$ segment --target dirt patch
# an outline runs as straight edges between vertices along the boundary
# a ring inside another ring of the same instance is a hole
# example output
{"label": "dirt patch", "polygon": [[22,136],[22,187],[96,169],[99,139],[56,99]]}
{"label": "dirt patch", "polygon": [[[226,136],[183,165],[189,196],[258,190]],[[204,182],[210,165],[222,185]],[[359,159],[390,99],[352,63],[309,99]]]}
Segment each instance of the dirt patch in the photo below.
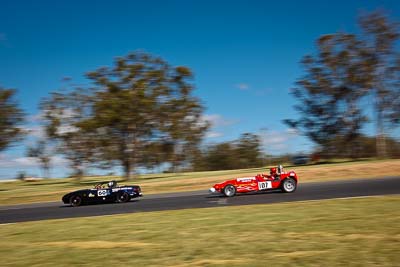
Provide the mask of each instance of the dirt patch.
{"label": "dirt patch", "polygon": [[289,252],[273,253],[272,254],[271,256],[276,257],[295,258],[304,257],[308,257],[317,255],[329,252],[327,251],[293,251]]}
{"label": "dirt patch", "polygon": [[392,236],[381,234],[372,234],[368,233],[362,234],[344,234],[325,232],[310,232],[302,233],[290,232],[286,232],[288,233],[284,233],[284,237],[289,238],[298,239],[319,238],[323,238],[329,240],[341,241],[346,240],[372,240],[370,241],[377,240],[383,240],[387,239],[398,240],[400,241],[400,235],[396,235]]}
{"label": "dirt patch", "polygon": [[223,265],[236,264],[245,262],[245,260],[240,260],[214,259],[203,259],[205,260],[191,261],[190,263],[186,263],[177,265],[173,265],[173,266],[178,267],[197,266],[219,265]]}
{"label": "dirt patch", "polygon": [[150,243],[136,242],[124,242],[102,241],[98,240],[96,241],[77,241],[73,242],[67,241],[51,242],[41,243],[41,245],[48,246],[66,247],[69,248],[90,249],[101,249],[122,248],[133,248],[144,247],[154,245]]}

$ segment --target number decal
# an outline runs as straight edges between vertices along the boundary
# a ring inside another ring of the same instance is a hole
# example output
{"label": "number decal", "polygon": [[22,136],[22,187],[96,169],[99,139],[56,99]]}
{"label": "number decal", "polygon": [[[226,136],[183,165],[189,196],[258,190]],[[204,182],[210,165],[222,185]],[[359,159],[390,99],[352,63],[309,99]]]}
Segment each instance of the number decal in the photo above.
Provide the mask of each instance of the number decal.
{"label": "number decal", "polygon": [[107,194],[107,190],[99,190],[98,192],[98,196],[106,196]]}
{"label": "number decal", "polygon": [[265,190],[267,187],[267,183],[265,182],[259,182],[258,185],[259,190]]}
{"label": "number decal", "polygon": [[264,182],[259,182],[258,185],[258,189],[261,190],[265,190],[271,188],[272,188],[272,184],[271,181],[268,181]]}

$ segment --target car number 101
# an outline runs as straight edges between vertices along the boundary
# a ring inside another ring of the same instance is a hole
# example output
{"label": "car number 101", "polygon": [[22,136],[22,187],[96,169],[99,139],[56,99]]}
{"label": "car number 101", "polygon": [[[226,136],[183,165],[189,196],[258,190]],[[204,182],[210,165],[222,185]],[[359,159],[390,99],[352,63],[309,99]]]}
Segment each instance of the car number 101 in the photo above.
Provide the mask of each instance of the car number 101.
{"label": "car number 101", "polygon": [[106,196],[107,194],[107,190],[99,190],[98,192],[98,196]]}
{"label": "car number 101", "polygon": [[259,190],[263,190],[267,189],[272,188],[272,184],[271,181],[266,181],[264,182],[258,182],[258,186]]}

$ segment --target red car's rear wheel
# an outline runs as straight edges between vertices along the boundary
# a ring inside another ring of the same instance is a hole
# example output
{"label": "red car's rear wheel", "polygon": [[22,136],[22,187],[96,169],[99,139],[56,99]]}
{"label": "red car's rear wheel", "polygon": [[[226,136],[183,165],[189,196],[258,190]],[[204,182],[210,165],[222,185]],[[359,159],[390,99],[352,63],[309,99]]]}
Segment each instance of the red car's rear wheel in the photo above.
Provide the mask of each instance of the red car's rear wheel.
{"label": "red car's rear wheel", "polygon": [[297,187],[297,184],[295,180],[291,178],[286,178],[282,183],[281,187],[283,191],[283,192],[287,193],[291,193],[295,191]]}

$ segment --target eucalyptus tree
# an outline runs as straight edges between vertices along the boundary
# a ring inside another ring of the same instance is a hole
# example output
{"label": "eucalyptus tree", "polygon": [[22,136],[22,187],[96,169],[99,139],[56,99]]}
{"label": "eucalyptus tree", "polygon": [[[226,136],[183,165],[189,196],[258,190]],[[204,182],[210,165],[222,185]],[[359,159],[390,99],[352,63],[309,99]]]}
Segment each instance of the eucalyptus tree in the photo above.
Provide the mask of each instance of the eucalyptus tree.
{"label": "eucalyptus tree", "polygon": [[365,43],[365,47],[369,61],[370,73],[369,92],[374,106],[375,114],[377,146],[377,157],[387,157],[387,152],[386,137],[388,128],[399,125],[400,121],[400,64],[399,41],[400,36],[399,23],[390,21],[388,17],[380,11],[377,11],[360,17],[359,23],[363,32],[361,37]]}
{"label": "eucalyptus tree", "polygon": [[70,162],[70,166],[73,171],[72,176],[80,180],[84,173],[87,167],[94,163],[93,154],[96,143],[96,134],[92,132],[86,132],[79,128],[78,124],[91,116],[91,105],[92,101],[90,91],[80,88],[74,88],[74,90],[67,92],[54,92],[47,98],[42,100],[41,104],[42,116],[42,121],[47,138],[52,141],[56,148],[54,153],[62,154]]}
{"label": "eucalyptus tree", "polygon": [[20,140],[23,135],[22,123],[24,122],[24,115],[23,111],[19,108],[18,103],[15,99],[16,90],[12,89],[7,89],[0,87],[0,151],[4,150],[16,142]]}
{"label": "eucalyptus tree", "polygon": [[[207,124],[202,123],[201,117],[203,110],[200,100],[192,94],[194,89],[193,76],[189,68],[181,66],[174,67],[160,58],[141,52],[135,52],[123,57],[117,58],[112,67],[102,67],[86,74],[91,86],[73,89],[60,95],[53,95],[43,106],[50,118],[49,128],[53,132],[53,136],[61,140],[67,149],[71,149],[74,155],[82,149],[82,157],[92,164],[95,162],[109,167],[117,165],[123,168],[126,179],[130,179],[138,166],[144,164],[143,159],[148,155],[150,147],[154,152],[155,144],[170,144],[170,151],[160,152],[170,156],[162,158],[177,164],[183,160],[192,147],[197,145],[207,128]],[[67,127],[68,131],[60,131],[64,122]],[[70,139],[78,141],[76,146],[71,145]],[[69,112],[70,118],[66,119],[61,116]]]}
{"label": "eucalyptus tree", "polygon": [[27,149],[27,156],[29,157],[36,158],[38,161],[42,170],[42,174],[43,178],[50,178],[50,172],[51,164],[52,152],[50,151],[50,147],[45,139],[41,139],[36,142],[34,146],[29,146]]}
{"label": "eucalyptus tree", "polygon": [[[313,141],[319,145],[326,151],[336,153],[340,150],[354,147],[353,141],[357,140],[363,127],[367,121],[376,121],[377,153],[379,157],[386,157],[385,130],[390,126],[395,126],[399,125],[400,107],[400,58],[396,44],[400,36],[398,31],[397,24],[393,23],[381,12],[373,12],[360,17],[361,34],[338,33],[325,35],[319,38],[317,42],[317,53],[305,56],[302,62],[304,69],[305,75],[298,80],[292,93],[300,102],[294,107],[299,113],[299,118],[284,120],[289,126],[298,128]],[[369,117],[367,113],[369,107],[364,103],[371,103],[375,111],[374,118]],[[337,147],[337,139],[343,140],[343,144]]]}
{"label": "eucalyptus tree", "polygon": [[360,133],[362,126],[367,120],[359,104],[363,96],[367,95],[367,88],[365,84],[369,80],[368,60],[363,55],[363,44],[357,40],[355,35],[340,33],[321,36],[316,43],[318,52],[314,55],[305,56],[302,62],[305,69],[305,75],[297,81],[296,86],[291,93],[301,102],[294,106],[300,116],[297,120],[286,120],[285,122],[292,127],[301,129],[304,134],[326,151],[335,154],[340,147],[335,146],[337,137],[344,141],[342,145],[353,141]]}

